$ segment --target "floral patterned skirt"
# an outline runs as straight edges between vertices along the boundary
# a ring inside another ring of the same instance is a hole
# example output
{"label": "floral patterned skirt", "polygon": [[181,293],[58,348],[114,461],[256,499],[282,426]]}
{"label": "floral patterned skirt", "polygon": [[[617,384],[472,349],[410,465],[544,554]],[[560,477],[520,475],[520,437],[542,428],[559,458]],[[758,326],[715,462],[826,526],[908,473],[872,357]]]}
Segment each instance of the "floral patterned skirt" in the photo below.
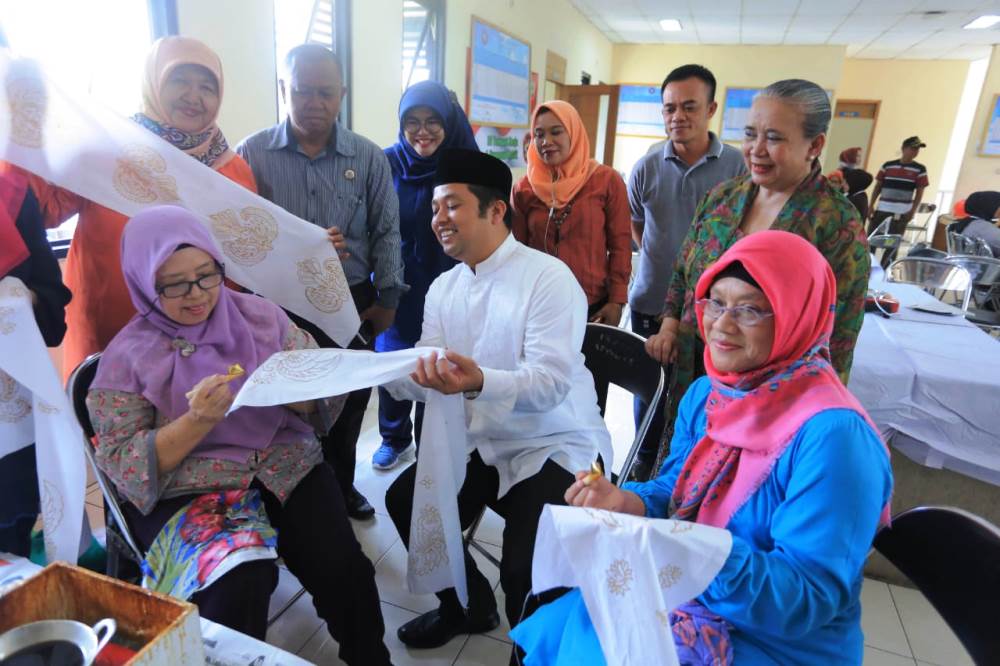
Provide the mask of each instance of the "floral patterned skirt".
{"label": "floral patterned skirt", "polygon": [[142,564],[144,588],[185,600],[206,587],[240,564],[250,561],[276,558],[277,533],[270,524],[258,490],[251,489],[216,492],[199,495],[176,512],[157,534]]}

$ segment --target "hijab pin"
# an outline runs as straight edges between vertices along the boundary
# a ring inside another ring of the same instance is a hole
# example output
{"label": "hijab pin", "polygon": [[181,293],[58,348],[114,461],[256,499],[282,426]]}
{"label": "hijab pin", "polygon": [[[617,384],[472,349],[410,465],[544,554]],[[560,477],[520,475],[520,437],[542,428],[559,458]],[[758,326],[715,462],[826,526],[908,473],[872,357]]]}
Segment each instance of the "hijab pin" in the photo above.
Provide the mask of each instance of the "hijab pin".
{"label": "hijab pin", "polygon": [[171,341],[171,347],[180,351],[181,356],[186,358],[190,356],[195,352],[197,348],[194,344],[189,342],[182,338],[178,337]]}
{"label": "hijab pin", "polygon": [[355,178],[356,174],[354,170],[352,169],[349,169],[345,170],[344,175],[347,180],[352,180]]}

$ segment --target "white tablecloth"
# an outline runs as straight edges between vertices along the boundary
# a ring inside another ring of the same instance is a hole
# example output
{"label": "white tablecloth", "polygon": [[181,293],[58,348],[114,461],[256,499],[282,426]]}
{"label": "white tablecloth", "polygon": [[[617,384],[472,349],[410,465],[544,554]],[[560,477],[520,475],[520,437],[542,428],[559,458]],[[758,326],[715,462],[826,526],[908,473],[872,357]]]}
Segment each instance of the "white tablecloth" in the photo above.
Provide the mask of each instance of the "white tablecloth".
{"label": "white tablecloth", "polygon": [[867,314],[856,347],[849,386],[896,449],[915,461],[928,467],[948,469],[1000,486],[1000,343],[958,315],[950,317],[917,312],[909,306],[924,303],[940,306],[940,302],[916,286],[881,282],[881,275],[874,275],[870,287],[888,292],[901,302],[900,313],[889,320],[877,314]]}

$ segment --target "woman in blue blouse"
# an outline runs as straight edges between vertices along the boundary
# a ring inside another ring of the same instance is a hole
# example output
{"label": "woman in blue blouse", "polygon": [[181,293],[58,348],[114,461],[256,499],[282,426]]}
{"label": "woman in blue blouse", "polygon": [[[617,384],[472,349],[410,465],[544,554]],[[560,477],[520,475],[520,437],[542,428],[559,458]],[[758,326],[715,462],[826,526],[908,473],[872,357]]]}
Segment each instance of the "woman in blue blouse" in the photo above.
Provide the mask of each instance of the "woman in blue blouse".
{"label": "woman in blue blouse", "polygon": [[[384,150],[388,159],[399,201],[401,246],[404,269],[404,280],[410,289],[401,297],[392,326],[380,335],[376,342],[376,351],[381,352],[412,348],[421,335],[424,299],[430,285],[438,275],[454,266],[456,262],[445,254],[431,229],[433,182],[442,148],[461,148],[478,150],[472,130],[463,111],[448,89],[432,80],[411,85],[403,94],[399,108],[400,129],[397,142]],[[415,432],[418,437],[422,416],[422,403],[417,406],[415,428],[410,418],[412,402],[395,400],[385,389],[379,388],[379,425],[383,443],[373,456],[373,466],[377,469],[390,469],[398,463],[399,456],[409,445]]]}
{"label": "woman in blue blouse", "polygon": [[[694,382],[681,401],[670,453],[657,479],[617,488],[603,478],[588,483],[584,471],[566,493],[567,503],[652,517],[689,520],[730,530],[733,548],[721,570],[703,593],[671,618],[681,664],[861,664],[863,651],[860,597],[863,565],[878,526],[887,522],[892,481],[888,452],[863,408],[840,382],[830,363],[828,340],[833,327],[836,286],[829,264],[807,240],[783,231],[762,231],[740,240],[703,274],[696,288],[698,322],[707,345],[704,361],[709,375]],[[578,589],[536,612],[513,632],[514,639],[529,652],[525,664],[604,663]],[[574,655],[546,653],[552,631],[579,635],[560,644],[575,645]],[[590,650],[581,663],[578,654]]]}

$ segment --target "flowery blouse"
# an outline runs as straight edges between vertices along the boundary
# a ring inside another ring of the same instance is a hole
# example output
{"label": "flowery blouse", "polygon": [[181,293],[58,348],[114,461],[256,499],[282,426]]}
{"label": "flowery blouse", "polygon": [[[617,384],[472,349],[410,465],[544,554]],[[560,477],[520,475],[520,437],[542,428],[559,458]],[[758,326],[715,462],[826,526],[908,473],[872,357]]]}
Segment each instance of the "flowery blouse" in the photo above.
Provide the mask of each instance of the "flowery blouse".
{"label": "flowery blouse", "polygon": [[[284,504],[299,482],[324,458],[316,436],[307,434],[299,441],[273,444],[266,449],[249,453],[245,462],[187,456],[175,469],[163,474],[158,474],[155,441],[156,431],[170,421],[142,395],[114,390],[96,389],[89,391],[86,402],[96,434],[95,449],[97,464],[110,478],[123,496],[145,514],[149,513],[160,499],[212,491],[247,489],[255,477]],[[312,423],[320,433],[327,431],[343,408],[346,395],[320,401]],[[308,333],[291,323],[283,349],[288,350],[318,348]]]}

